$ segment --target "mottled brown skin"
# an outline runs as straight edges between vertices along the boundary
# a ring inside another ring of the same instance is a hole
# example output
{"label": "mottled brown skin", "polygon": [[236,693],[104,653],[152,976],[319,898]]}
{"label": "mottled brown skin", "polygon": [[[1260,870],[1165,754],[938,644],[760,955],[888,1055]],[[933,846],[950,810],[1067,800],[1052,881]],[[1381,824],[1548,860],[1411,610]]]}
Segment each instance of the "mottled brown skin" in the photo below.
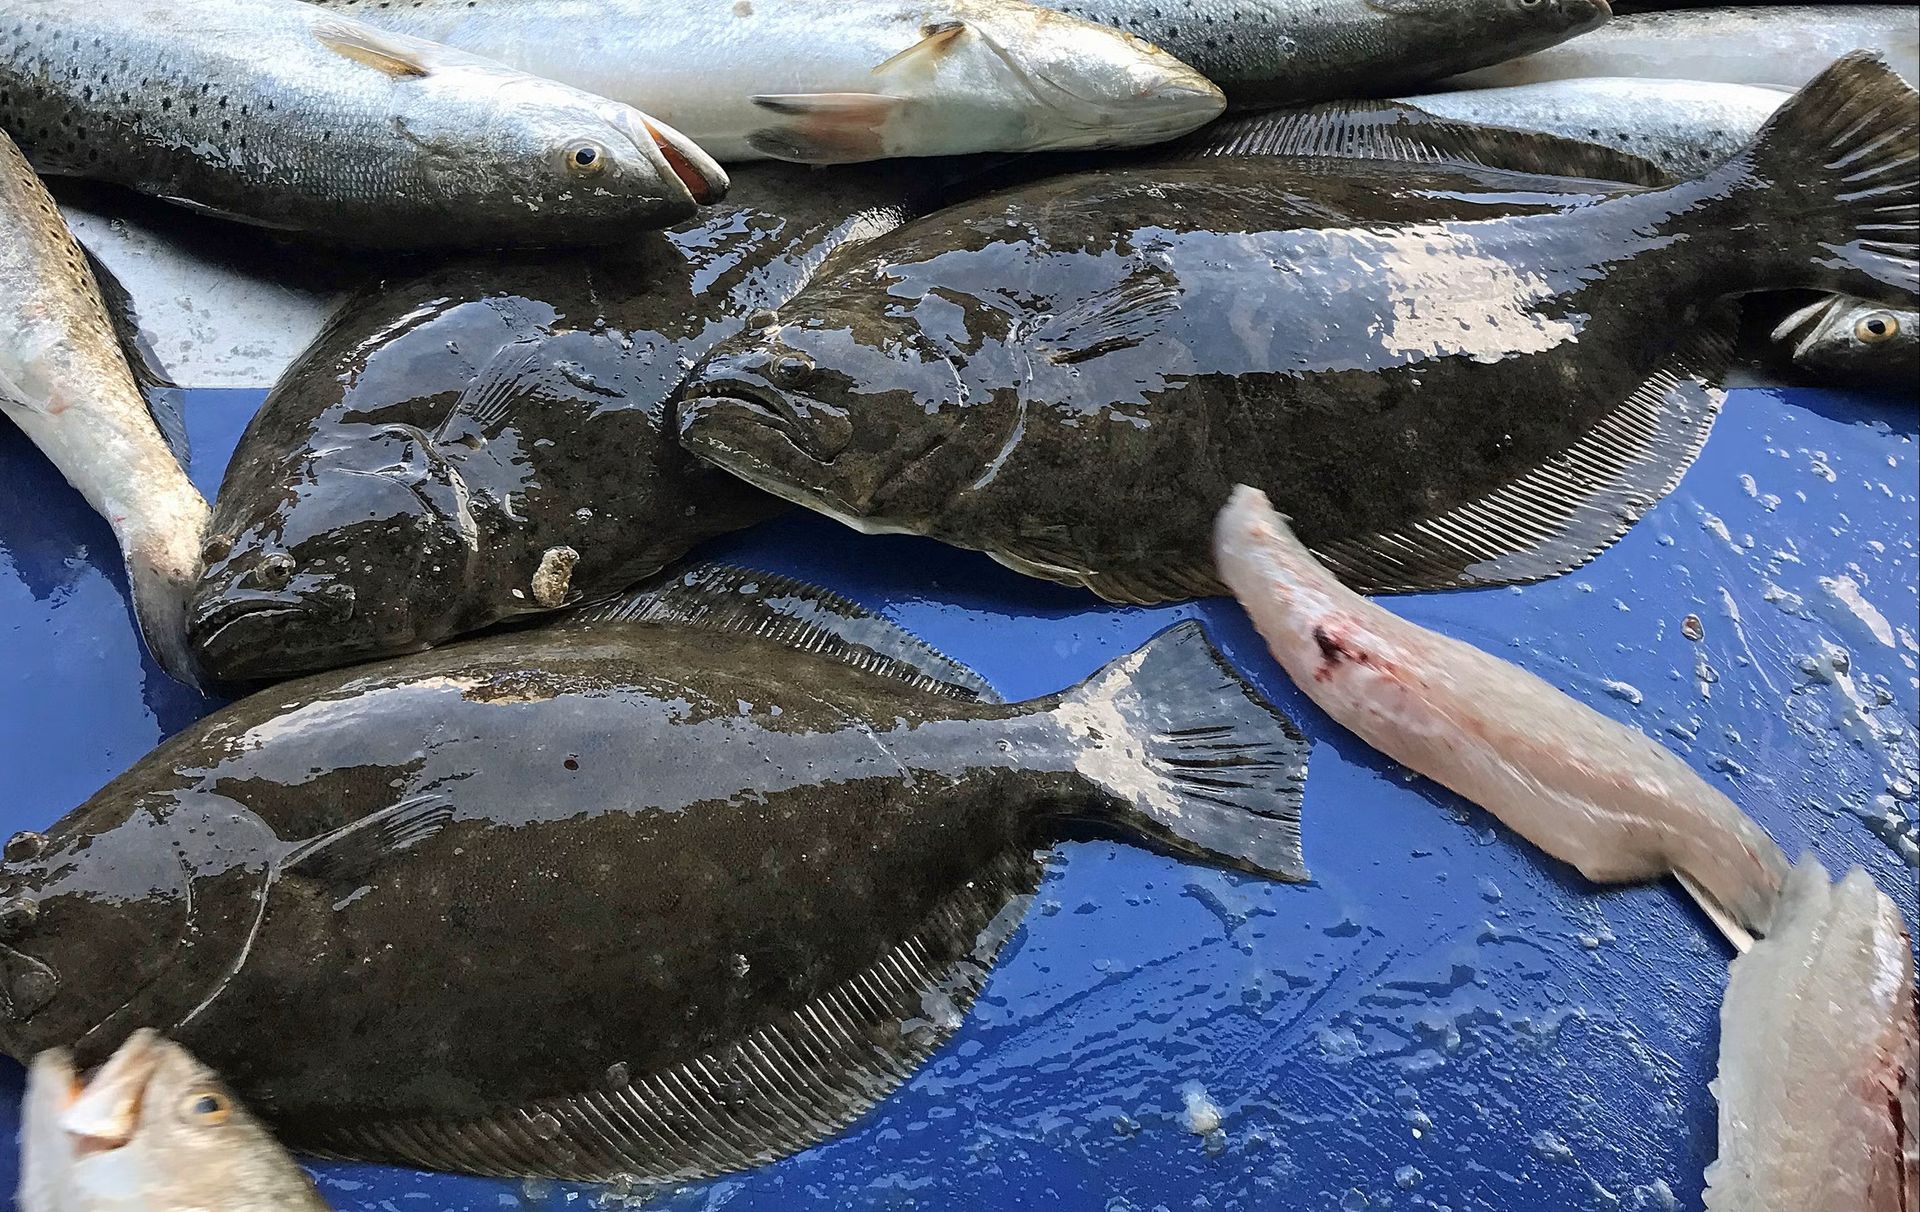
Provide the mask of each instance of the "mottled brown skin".
{"label": "mottled brown skin", "polygon": [[[1060,812],[1100,813],[1103,794],[1073,770],[1079,743],[1047,712],[1056,700],[995,706],[944,699],[769,641],[633,623],[487,639],[266,690],[195,724],[53,827],[43,845],[15,841],[0,872],[5,894],[33,901],[32,922],[8,924],[6,1050],[22,1058],[53,1044],[72,1044],[81,1063],[101,1060],[136,1026],[159,1027],[223,1072],[239,1095],[301,1143],[324,1145],[332,1131],[392,1117],[472,1115],[526,1099],[600,1089],[616,1062],[638,1077],[735,1039],[860,972],[1000,853],[1045,840]],[[407,847],[355,858],[351,843],[299,859],[301,843],[422,795],[450,800],[453,822]],[[57,993],[21,1000],[17,974],[31,966],[57,973]]]}
{"label": "mottled brown skin", "polygon": [[1883,68],[1843,62],[1784,109],[1802,128],[1713,175],[1650,192],[1467,168],[1281,159],[1117,168],[1038,182],[940,212],[880,238],[815,278],[788,309],[791,321],[719,346],[684,391],[682,441],[704,458],[806,506],[872,531],[910,531],[989,553],[1033,574],[1140,602],[1218,591],[1207,551],[1213,517],[1235,483],[1263,487],[1313,547],[1363,541],[1482,499],[1554,459],[1620,407],[1729,294],[1788,285],[1858,290],[1882,299],[1913,298],[1912,254],[1852,225],[1886,221],[1913,194],[1909,161],[1864,194],[1820,168],[1851,148],[1792,147],[1874,109],[1889,161],[1910,141],[1912,92]]}
{"label": "mottled brown skin", "polygon": [[[828,252],[850,238],[897,225],[924,181],[866,169],[829,174],[781,166],[745,170],[730,200],[697,222],[604,251],[471,258],[379,285],[346,304],[314,346],[284,375],[241,439],[216,502],[208,567],[193,602],[192,637],[198,655],[217,678],[272,679],[423,648],[486,625],[554,608],[533,586],[546,551],[566,546],[579,554],[563,602],[587,601],[631,585],[703,540],[772,515],[779,503],[690,458],[672,442],[671,398],[696,357],[791,296]],[[449,416],[470,383],[504,371],[505,419],[496,426]]]}

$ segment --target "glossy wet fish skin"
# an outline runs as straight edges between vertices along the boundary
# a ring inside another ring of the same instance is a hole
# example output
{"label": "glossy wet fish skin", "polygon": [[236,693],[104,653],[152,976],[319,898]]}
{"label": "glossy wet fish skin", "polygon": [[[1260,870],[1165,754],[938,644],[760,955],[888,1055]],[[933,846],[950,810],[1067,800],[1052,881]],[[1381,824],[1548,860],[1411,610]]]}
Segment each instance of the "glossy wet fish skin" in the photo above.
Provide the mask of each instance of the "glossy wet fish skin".
{"label": "glossy wet fish skin", "polygon": [[0,132],[0,301],[0,412],[17,423],[111,527],[125,557],[136,613],[150,651],[169,674],[191,684],[197,677],[186,644],[186,602],[200,571],[200,549],[209,510],[159,429],[129,367],[93,271],[49,194],[10,139]]}
{"label": "glossy wet fish skin", "polygon": [[[695,358],[787,301],[833,249],[887,230],[920,206],[918,187],[882,165],[834,172],[767,164],[742,170],[734,194],[705,218],[619,248],[572,254],[474,257],[385,283],[346,303],[314,346],[284,374],[242,437],[217,498],[208,566],[192,601],[192,637],[198,658],[217,678],[279,678],[425,648],[470,630],[616,592],[650,574],[700,541],[768,517],[783,505],[690,457],[678,447],[671,400]],[[510,375],[511,423],[490,435],[478,424],[449,421],[454,399],[474,380],[521,357],[533,363]],[[542,601],[533,584],[548,551],[577,553],[567,584]]]}
{"label": "glossy wet fish skin", "polygon": [[39,171],[111,181],[260,225],[361,245],[408,247],[601,242],[690,217],[701,200],[725,193],[725,174],[683,137],[632,109],[448,49],[392,36],[295,0],[133,0],[109,6],[18,0],[0,39],[0,126],[14,133]]}
{"label": "glossy wet fish skin", "polygon": [[1611,14],[1607,0],[1039,0],[1051,7],[1132,32],[1169,50],[1219,84],[1234,104],[1303,102],[1360,95],[1377,96],[1543,49],[1598,27]]}
{"label": "glossy wet fish skin", "polygon": [[1772,332],[1772,340],[1787,349],[1795,364],[1823,375],[1843,376],[1847,382],[1911,392],[1920,380],[1920,312],[1842,296],[1831,296],[1799,308],[1784,318]]}
{"label": "glossy wet fish skin", "polygon": [[[1062,812],[1194,854],[1160,819],[1161,773],[1144,751],[1189,744],[1137,731],[1190,724],[1166,695],[1135,688],[1148,652],[1173,647],[1220,683],[1192,689],[1185,707],[1258,721],[1262,750],[1238,757],[1219,727],[1190,742],[1207,753],[1207,803],[1232,796],[1243,767],[1260,786],[1297,785],[1302,771],[1271,766],[1272,745],[1304,757],[1304,744],[1184,625],[1063,694],[1011,706],[943,697],[761,638],[641,623],[525,631],[296,682],[245,699],[182,732],[46,833],[10,840],[0,882],[35,908],[14,915],[0,959],[4,1046],[16,1054],[74,1040],[84,1061],[141,1024],[159,1026],[222,1070],[238,1092],[300,1145],[484,1172],[609,1177],[600,1154],[530,1161],[537,1149],[436,1130],[535,1099],[616,1090],[718,1047],[862,971],[946,899],[970,888],[1011,903],[1032,889],[984,882],[992,865],[1051,840]],[[1244,855],[1300,878],[1297,828],[1249,823]],[[375,851],[359,847],[379,817],[412,813]],[[411,1138],[384,1128],[405,1121],[428,1125]],[[966,955],[973,936],[938,940]]]}
{"label": "glossy wet fish skin", "polygon": [[1486,88],[1570,78],[1634,76],[1797,88],[1806,83],[1833,61],[1854,50],[1880,51],[1909,84],[1920,83],[1920,34],[1911,5],[1780,5],[1766,4],[1634,13],[1613,19],[1601,29],[1574,42],[1449,78],[1445,87]]}
{"label": "glossy wet fish skin", "polygon": [[181,1047],[149,1031],[135,1032],[99,1071],[81,1078],[64,1048],[45,1051],[31,1062],[23,1119],[20,1212],[322,1212],[327,1208],[310,1180],[272,1135],[235,1100],[218,1077]]}
{"label": "glossy wet fish skin", "polygon": [[[780,327],[723,343],[685,389],[682,442],[748,481],[863,530],[916,532],[987,553],[1014,568],[1124,601],[1153,602],[1218,592],[1208,555],[1213,517],[1236,482],[1272,490],[1316,550],[1367,548],[1433,519],[1450,520],[1553,462],[1659,377],[1687,340],[1717,341],[1716,300],[1727,293],[1803,284],[1913,298],[1911,248],[1866,252],[1868,269],[1829,277],[1833,262],[1791,210],[1804,202],[1843,224],[1893,224],[1915,189],[1909,160],[1860,204],[1820,203],[1809,180],[1778,191],[1758,184],[1805,171],[1761,143],[1766,167],[1739,168],[1651,193],[1478,170],[1276,159],[1128,167],[1049,180],[949,208],[868,244],[809,283]],[[1577,564],[1562,559],[1503,572],[1505,550],[1443,567],[1437,543],[1409,575],[1347,561],[1359,584],[1398,589],[1533,579]],[[1675,463],[1637,472],[1618,501],[1581,515],[1602,548],[1683,471],[1704,430],[1674,441]],[[1849,62],[1802,104],[1856,104],[1833,89],[1858,73],[1885,123],[1911,125],[1911,93],[1882,69]],[[1534,399],[1553,383],[1553,409],[1489,410],[1486,399]],[[1289,272],[1252,278],[1221,270],[1265,263]],[[1685,243],[1686,252],[1650,251],[1650,231]],[[1781,252],[1759,254],[1749,231],[1758,223]]]}
{"label": "glossy wet fish skin", "polygon": [[638,106],[672,124],[724,161],[770,158],[822,163],[905,156],[1132,146],[1185,134],[1218,114],[1225,103],[1218,90],[1194,69],[1139,39],[1016,0],[856,0],[824,6],[805,0],[706,0],[690,5],[644,0],[427,0],[392,6],[366,0],[316,0],[324,7],[393,29],[438,40]]}
{"label": "glossy wet fish skin", "polygon": [[1674,176],[1691,175],[1723,163],[1745,147],[1765,122],[1792,94],[1777,88],[1703,81],[1614,77],[1543,81],[1513,86],[1410,95],[1397,99],[1445,119],[1548,133],[1598,143],[1646,158]]}
{"label": "glossy wet fish skin", "polygon": [[1866,1212],[1904,1212],[1920,1205],[1920,1166],[1914,1132],[1920,1120],[1920,1027],[1917,1023],[1911,938],[1897,905],[1856,867],[1834,886],[1819,863],[1808,856],[1789,874],[1771,934],[1733,962],[1721,1016],[1719,1074],[1712,1087],[1719,1104],[1719,1158],[1706,1169],[1705,1207],[1710,1212],[1790,1212],[1817,1207]]}
{"label": "glossy wet fish skin", "polygon": [[1765,932],[1789,864],[1777,845],[1731,801],[1666,749],[1642,733],[1596,712],[1519,667],[1463,642],[1418,627],[1348,589],[1304,547],[1262,493],[1242,485],[1219,515],[1214,546],[1220,575],[1292,680],[1331,716],[1377,750],[1483,807],[1532,844],[1602,883],[1647,880],[1678,872],[1693,878],[1748,931]]}

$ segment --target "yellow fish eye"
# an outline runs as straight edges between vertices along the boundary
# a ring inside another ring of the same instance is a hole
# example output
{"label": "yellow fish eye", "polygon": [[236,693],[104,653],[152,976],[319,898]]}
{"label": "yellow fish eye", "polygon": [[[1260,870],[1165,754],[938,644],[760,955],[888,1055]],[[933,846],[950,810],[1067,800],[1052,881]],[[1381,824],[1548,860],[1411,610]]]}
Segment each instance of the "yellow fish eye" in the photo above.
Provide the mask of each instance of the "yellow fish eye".
{"label": "yellow fish eye", "polygon": [[1855,338],[1866,344],[1877,344],[1891,339],[1899,334],[1900,326],[1897,317],[1887,312],[1873,312],[1857,321],[1854,330]]}
{"label": "yellow fish eye", "polygon": [[201,1090],[188,1095],[182,1102],[183,1117],[189,1122],[205,1126],[216,1126],[226,1123],[232,1115],[232,1104],[224,1094],[213,1090]]}
{"label": "yellow fish eye", "polygon": [[583,178],[597,176],[605,170],[608,159],[607,149],[598,142],[591,140],[580,140],[568,145],[563,152],[563,159],[567,171],[575,176]]}

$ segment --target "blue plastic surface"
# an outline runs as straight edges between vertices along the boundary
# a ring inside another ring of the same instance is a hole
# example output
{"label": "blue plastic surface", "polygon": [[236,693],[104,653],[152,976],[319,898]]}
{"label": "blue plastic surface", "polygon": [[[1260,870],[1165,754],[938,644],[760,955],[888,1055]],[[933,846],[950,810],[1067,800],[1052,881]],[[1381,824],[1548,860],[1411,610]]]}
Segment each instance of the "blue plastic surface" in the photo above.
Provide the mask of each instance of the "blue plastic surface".
{"label": "blue plastic surface", "polygon": [[[1011,700],[1058,690],[1180,617],[1201,616],[1218,644],[1315,739],[1304,820],[1311,885],[1279,886],[1101,842],[1062,845],[1030,915],[959,1036],[902,1091],[838,1139],[769,1167],[658,1196],[659,1209],[1045,1209],[1049,1212],[1312,1209],[1662,1209],[1698,1207],[1703,1168],[1716,1152],[1711,1078],[1728,949],[1672,884],[1602,891],[1513,839],[1485,814],[1391,766],[1330,724],[1290,686],[1230,601],[1160,609],[1112,608],[925,540],[862,537],[819,518],[793,516],[712,546],[711,554],[809,578],[870,604],[984,674]],[[1525,589],[1397,598],[1396,610],[1503,655],[1676,748],[1796,853],[1810,846],[1833,868],[1862,862],[1914,919],[1916,664],[1916,467],[1913,405],[1808,391],[1736,390],[1700,460],[1676,492],[1587,570]],[[0,444],[0,831],[47,825],[210,705],[167,679],[141,654],[110,532],[10,426]],[[502,1183],[329,1163],[314,1167],[335,1208],[399,1210],[595,1207],[605,1193],[553,1184]],[[188,404],[197,479],[210,493],[258,392],[194,392]],[[1185,1111],[1190,1094],[1219,1108],[1219,1131],[1197,1136]],[[18,1067],[0,1072],[0,1122],[17,1127]],[[0,1188],[13,1188],[16,1160],[2,1150]],[[1702,620],[1703,639],[1682,635],[1688,613]]]}

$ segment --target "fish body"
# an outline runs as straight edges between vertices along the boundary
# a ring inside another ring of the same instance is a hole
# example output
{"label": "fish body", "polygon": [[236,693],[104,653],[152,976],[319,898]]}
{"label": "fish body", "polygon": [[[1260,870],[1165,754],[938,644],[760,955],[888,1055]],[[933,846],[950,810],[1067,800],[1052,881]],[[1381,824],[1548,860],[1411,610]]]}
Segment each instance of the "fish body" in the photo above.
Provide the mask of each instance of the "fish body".
{"label": "fish body", "polygon": [[1721,1015],[1719,1074],[1712,1087],[1719,1104],[1719,1157],[1706,1170],[1705,1208],[1710,1212],[1799,1212],[1808,1208],[1855,1212],[1907,1212],[1920,1206],[1920,1144],[1920,1032],[1916,1026],[1915,973],[1910,937],[1896,904],[1858,867],[1834,885],[1818,862],[1804,857],[1788,877],[1769,935],[1733,961]]}
{"label": "fish body", "polygon": [[1645,77],[1798,88],[1843,55],[1862,50],[1879,52],[1911,84],[1920,82],[1920,28],[1912,5],[1778,5],[1774,4],[1643,12],[1617,18],[1577,41],[1455,76],[1445,82],[1448,87],[1485,88],[1582,77]]}
{"label": "fish body", "polygon": [[1520,85],[1409,95],[1398,100],[1449,120],[1536,131],[1594,142],[1643,157],[1675,176],[1693,175],[1725,162],[1743,149],[1791,94],[1778,88],[1710,81],[1606,77],[1550,80]]}
{"label": "fish body", "polygon": [[1550,47],[1599,27],[1611,13],[1607,0],[1345,0],[1039,0],[1052,8],[1131,32],[1170,51],[1217,83],[1235,104],[1277,104],[1357,96],[1378,96]]}
{"label": "fish body", "polygon": [[734,194],[703,218],[622,246],[588,252],[466,258],[384,282],[345,303],[317,342],[284,374],[240,440],[217,499],[209,563],[193,601],[191,634],[198,659],[222,679],[276,678],[426,648],[460,633],[606,596],[636,583],[705,538],[769,517],[781,503],[694,459],[678,447],[672,400],[692,364],[716,342],[772,315],[832,250],[895,226],[916,206],[917,185],[880,166],[823,173],[782,164],[747,167]]}
{"label": "fish body", "polygon": [[454,45],[645,109],[677,127],[721,160],[774,158],[818,163],[987,151],[1031,151],[1138,145],[1185,134],[1217,115],[1226,104],[1218,89],[1191,68],[1140,39],[1015,0],[848,0],[828,5],[798,0],[420,0],[401,6],[368,0],[316,0],[321,6],[387,28]]}
{"label": "fish body", "polygon": [[82,1079],[65,1049],[50,1049],[31,1060],[23,1117],[19,1212],[327,1212],[311,1180],[260,1123],[241,1107],[217,1076],[184,1049],[150,1031],[137,1031],[94,1073]]}
{"label": "fish body", "polygon": [[[1189,857],[1286,878],[1303,878],[1296,821],[1305,741],[1227,668],[1193,623],[1176,628],[1061,695],[1004,705],[871,617],[790,582],[770,591],[744,572],[668,624],[655,601],[605,619],[503,635],[285,684],[243,700],[186,729],[46,832],[13,838],[0,872],[12,909],[0,963],[4,1047],[18,1056],[63,1043],[87,1060],[144,1025],[161,1029],[219,1068],[242,1097],[300,1148],[479,1173],[671,1180],[753,1165],[828,1136],[891,1090],[952,1031],[1035,885],[1034,849],[1056,838],[1067,815]],[[786,615],[742,623],[743,613],[768,602]]]}
{"label": "fish body", "polygon": [[[1675,482],[1703,441],[1719,398],[1712,385],[1726,355],[1723,295],[1799,285],[1913,301],[1915,250],[1900,237],[1920,195],[1913,93],[1881,66],[1850,59],[1795,100],[1743,156],[1711,174],[1658,191],[1441,166],[1261,158],[1119,168],[1049,180],[951,207],[868,243],[814,277],[774,327],[720,344],[686,388],[680,411],[682,441],[697,454],[770,491],[864,530],[918,533],[985,552],[1011,567],[1124,601],[1150,602],[1219,592],[1209,551],[1213,518],[1236,482],[1267,488],[1350,582],[1378,589],[1503,583],[1549,576],[1590,559]],[[1860,151],[1843,173],[1870,172],[1878,183],[1862,192],[1832,163]]]}
{"label": "fish body", "polygon": [[0,411],[18,424],[112,528],[125,559],[136,613],[150,651],[168,673],[188,683],[196,680],[184,629],[187,598],[198,575],[208,505],[191,482],[136,382],[93,267],[42,184],[11,140],[0,132],[0,339]]}
{"label": "fish body", "polygon": [[1347,588],[1305,548],[1260,492],[1242,486],[1219,516],[1214,546],[1220,574],[1291,679],[1328,714],[1379,751],[1486,809],[1526,840],[1598,882],[1638,881],[1680,872],[1701,887],[1748,932],[1765,932],[1789,864],[1776,844],[1733,803],[1667,750],[1641,733],[1596,712],[1518,667],[1467,644],[1413,625]]}
{"label": "fish body", "polygon": [[0,31],[0,128],[12,133],[40,173],[101,179],[249,223],[356,244],[398,246],[595,243],[681,220],[726,191],[726,174],[685,137],[637,110],[434,44],[389,34],[296,0],[128,0],[110,5],[15,0]]}
{"label": "fish body", "polygon": [[1844,296],[1827,296],[1792,312],[1773,329],[1772,340],[1786,348],[1795,363],[1808,370],[1864,385],[1913,391],[1920,382],[1920,311]]}

